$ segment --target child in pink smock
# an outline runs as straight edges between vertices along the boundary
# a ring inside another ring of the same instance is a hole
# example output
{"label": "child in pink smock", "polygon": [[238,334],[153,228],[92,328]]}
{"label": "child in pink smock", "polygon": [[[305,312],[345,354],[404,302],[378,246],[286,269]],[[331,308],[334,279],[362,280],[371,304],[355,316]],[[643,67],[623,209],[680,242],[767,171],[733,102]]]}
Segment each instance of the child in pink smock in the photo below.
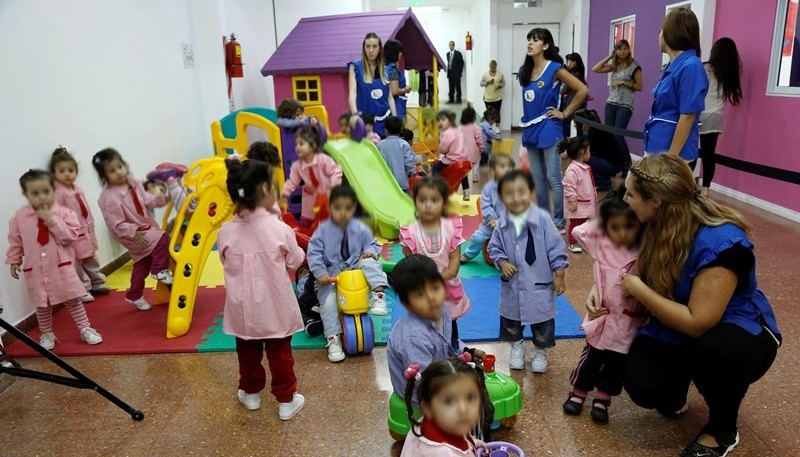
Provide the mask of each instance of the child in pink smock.
{"label": "child in pink smock", "polygon": [[321,152],[324,131],[320,125],[311,125],[298,128],[295,136],[296,150],[299,159],[292,164],[288,178],[281,193],[281,206],[285,207],[289,197],[303,181],[301,217],[300,226],[310,226],[315,217],[314,208],[316,199],[320,195],[328,195],[331,189],[342,182],[342,171],[340,166],[335,163],[331,157]]}
{"label": "child in pink smock", "polygon": [[79,330],[81,340],[93,346],[103,341],[102,336],[92,328],[81,300],[86,291],[74,267],[75,258],[74,243],[78,239],[81,227],[76,213],[55,203],[55,192],[52,175],[42,170],[28,170],[19,180],[23,194],[29,203],[16,211],[9,224],[8,242],[9,246],[5,262],[10,265],[11,276],[18,280],[21,271],[24,275],[29,297],[35,307],[39,328],[42,332],[39,344],[47,350],[53,350],[56,340],[52,326],[52,307],[61,303],[68,310]]}
{"label": "child in pink smock", "polygon": [[573,229],[582,224],[595,215],[597,210],[597,194],[591,168],[587,163],[590,157],[590,147],[588,137],[580,136],[563,140],[559,145],[559,152],[566,152],[567,156],[571,159],[563,178],[565,216],[569,217],[569,225],[567,229],[568,239],[568,249],[575,254],[583,251],[576,243],[576,239],[572,234]]}
{"label": "child in pink smock", "polygon": [[82,189],[75,183],[78,173],[77,161],[65,148],[59,147],[52,153],[49,170],[55,179],[55,199],[56,203],[75,212],[80,224],[77,241],[73,244],[76,258],[75,263],[76,270],[85,287],[87,293],[81,298],[84,303],[94,301],[93,295],[107,295],[110,291],[109,287],[105,285],[106,277],[100,271],[100,265],[97,259],[96,254],[98,247],[94,224],[94,219]]}
{"label": "child in pink smock", "polygon": [[458,344],[458,336],[457,319],[465,315],[471,307],[470,300],[465,294],[462,282],[458,275],[461,253],[461,244],[465,242],[462,235],[463,227],[462,219],[455,217],[447,217],[445,207],[449,197],[449,187],[441,177],[425,177],[418,182],[414,190],[414,201],[419,219],[411,224],[400,228],[400,241],[404,255],[420,254],[433,259],[445,281],[445,301],[452,319],[452,342],[454,349]]}
{"label": "child in pink smock", "polygon": [[159,228],[159,224],[146,208],[166,206],[166,198],[162,195],[155,195],[145,192],[142,183],[129,175],[127,164],[116,149],[107,148],[95,154],[92,163],[101,181],[105,186],[100,195],[98,202],[106,224],[115,238],[127,251],[134,262],[130,287],[124,299],[141,311],[149,310],[151,306],[143,296],[144,284],[148,274],[164,284],[172,285],[173,277],[169,267],[169,236]]}
{"label": "child in pink smock", "polygon": [[[455,121],[455,114],[449,110],[441,110],[437,115],[440,132],[440,139],[439,148],[440,160],[433,165],[432,170],[433,175],[437,176],[441,174],[442,170],[455,163],[463,161],[470,161],[471,159],[466,153],[464,145],[464,139],[460,131],[456,126]],[[469,186],[469,177],[465,176],[462,181],[463,201],[470,201]]]}
{"label": "child in pink smock", "polygon": [[240,375],[237,399],[249,410],[259,409],[261,405],[260,393],[266,385],[266,374],[261,361],[266,351],[271,376],[271,392],[279,404],[279,418],[284,421],[293,418],[304,406],[304,397],[297,393],[297,381],[293,368],[294,360],[291,349],[292,334],[305,329],[288,272],[301,266],[305,256],[297,244],[294,232],[270,210],[276,202],[272,178],[272,168],[264,162],[250,160],[243,162],[229,158],[225,161],[228,169],[227,186],[229,194],[236,205],[236,214],[233,220],[223,225],[218,234],[218,247],[224,271],[226,291],[223,325],[223,332],[235,336]]}
{"label": "child in pink smock", "polygon": [[599,208],[600,218],[591,220],[574,229],[572,234],[594,260],[593,273],[598,295],[602,305],[609,313],[591,320],[587,315],[581,328],[585,330],[587,343],[570,378],[573,388],[563,406],[564,411],[571,415],[580,414],[586,397],[593,389],[597,389],[592,405],[591,418],[595,421],[603,423],[608,420],[608,410],[612,397],[621,394],[625,362],[629,348],[644,318],[645,314],[641,304],[633,297],[622,297],[621,286],[624,275],[632,269],[637,257],[637,245],[641,224],[631,209],[623,200],[625,189],[612,190],[602,201]]}
{"label": "child in pink smock", "polygon": [[471,105],[462,111],[459,129],[461,133],[464,146],[465,154],[472,165],[472,178],[473,182],[479,182],[479,167],[481,159],[481,154],[485,147],[483,134],[480,127],[476,122],[477,114]]}

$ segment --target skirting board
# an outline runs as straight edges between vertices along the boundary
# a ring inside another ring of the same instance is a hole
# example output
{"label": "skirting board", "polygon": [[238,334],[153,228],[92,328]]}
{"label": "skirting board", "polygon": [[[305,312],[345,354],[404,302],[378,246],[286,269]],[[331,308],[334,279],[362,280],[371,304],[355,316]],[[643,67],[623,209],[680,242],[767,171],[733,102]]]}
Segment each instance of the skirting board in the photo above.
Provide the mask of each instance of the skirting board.
{"label": "skirting board", "polygon": [[712,182],[711,189],[712,190],[726,196],[758,208],[800,224],[800,213],[753,196],[744,193]]}

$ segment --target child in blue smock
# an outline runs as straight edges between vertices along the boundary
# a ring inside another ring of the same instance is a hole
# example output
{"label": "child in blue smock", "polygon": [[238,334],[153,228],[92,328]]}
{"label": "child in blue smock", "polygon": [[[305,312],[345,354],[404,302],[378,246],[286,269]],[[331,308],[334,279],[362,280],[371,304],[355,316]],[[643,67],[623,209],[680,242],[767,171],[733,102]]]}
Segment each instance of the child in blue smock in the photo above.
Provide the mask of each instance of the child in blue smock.
{"label": "child in blue smock", "polygon": [[327,339],[328,357],[331,362],[341,362],[345,357],[341,344],[342,327],[339,319],[335,288],[332,279],[342,271],[356,269],[362,270],[373,293],[370,303],[372,315],[387,315],[388,311],[383,290],[387,285],[387,278],[378,260],[382,249],[371,231],[365,224],[353,218],[356,206],[356,193],[350,186],[338,185],[332,189],[329,198],[329,207],[330,219],[321,224],[310,239],[307,254],[309,267],[318,283],[317,294],[324,332]]}
{"label": "child in blue smock", "polygon": [[480,197],[480,207],[482,219],[480,226],[473,234],[468,245],[461,258],[461,263],[464,264],[469,262],[480,253],[484,245],[491,237],[500,216],[505,213],[505,207],[499,197],[497,190],[497,185],[500,179],[507,173],[513,169],[513,164],[509,155],[495,153],[490,155],[489,160],[489,166],[492,171],[494,179],[485,185]]}
{"label": "child in blue smock", "polygon": [[699,116],[705,107],[705,97],[708,90],[709,83],[703,64],[699,58],[700,48],[699,25],[696,17],[690,9],[679,8],[671,11],[664,19],[659,40],[661,51],[669,55],[670,63],[661,73],[658,84],[652,91],[654,99],[651,114],[644,128],[644,149],[646,153],[658,153],[667,152],[678,155],[686,161],[695,161],[699,155],[699,132],[698,128]]}
{"label": "child in blue smock", "polygon": [[482,120],[479,126],[480,127],[483,140],[484,148],[481,155],[480,165],[485,165],[491,152],[492,146],[492,140],[500,140],[501,138],[500,134],[495,130],[494,126],[500,123],[500,113],[493,108],[489,108],[484,112]]}
{"label": "child in blue smock", "polygon": [[568,266],[566,245],[558,230],[547,213],[530,202],[535,185],[530,174],[521,170],[514,170],[505,175],[498,183],[498,193],[507,210],[498,222],[489,244],[488,252],[496,267],[501,270],[500,325],[500,340],[511,342],[510,369],[524,369],[525,347],[522,333],[525,325],[531,325],[533,346],[531,369],[534,373],[544,373],[547,369],[547,349],[555,345],[555,333],[556,296],[565,293],[565,270]]}

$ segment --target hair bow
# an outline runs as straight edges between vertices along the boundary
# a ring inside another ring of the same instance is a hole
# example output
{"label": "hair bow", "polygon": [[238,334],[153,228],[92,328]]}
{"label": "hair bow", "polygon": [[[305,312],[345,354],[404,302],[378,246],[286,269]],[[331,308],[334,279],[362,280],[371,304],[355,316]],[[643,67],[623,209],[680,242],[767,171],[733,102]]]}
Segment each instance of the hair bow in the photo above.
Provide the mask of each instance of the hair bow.
{"label": "hair bow", "polygon": [[244,188],[239,188],[238,190],[238,194],[240,198],[244,198],[245,196],[245,192]]}
{"label": "hair bow", "polygon": [[99,155],[95,155],[93,159],[93,163],[95,164],[99,164],[103,161],[102,160]]}
{"label": "hair bow", "polygon": [[464,352],[457,356],[457,360],[458,359],[468,364],[472,369],[476,368],[476,363],[472,362],[473,358],[471,354],[468,352]]}
{"label": "hair bow", "polygon": [[421,379],[421,375],[419,372],[420,368],[420,364],[410,364],[406,369],[404,373],[404,379],[409,380],[415,379],[413,380],[418,381]]}

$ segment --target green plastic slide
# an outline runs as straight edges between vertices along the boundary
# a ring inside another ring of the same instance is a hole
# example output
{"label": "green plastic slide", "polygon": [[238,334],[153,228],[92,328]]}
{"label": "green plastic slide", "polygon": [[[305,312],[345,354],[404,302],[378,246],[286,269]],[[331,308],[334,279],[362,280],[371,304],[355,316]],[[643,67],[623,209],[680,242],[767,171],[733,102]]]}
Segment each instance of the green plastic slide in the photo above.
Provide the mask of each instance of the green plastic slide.
{"label": "green plastic slide", "polygon": [[415,207],[411,198],[401,190],[394,177],[374,144],[365,138],[360,144],[348,139],[327,141],[324,147],[325,151],[342,167],[343,173],[350,185],[355,190],[361,205],[377,223],[378,231],[382,237],[391,240],[399,238],[399,226],[407,225],[415,219]]}

